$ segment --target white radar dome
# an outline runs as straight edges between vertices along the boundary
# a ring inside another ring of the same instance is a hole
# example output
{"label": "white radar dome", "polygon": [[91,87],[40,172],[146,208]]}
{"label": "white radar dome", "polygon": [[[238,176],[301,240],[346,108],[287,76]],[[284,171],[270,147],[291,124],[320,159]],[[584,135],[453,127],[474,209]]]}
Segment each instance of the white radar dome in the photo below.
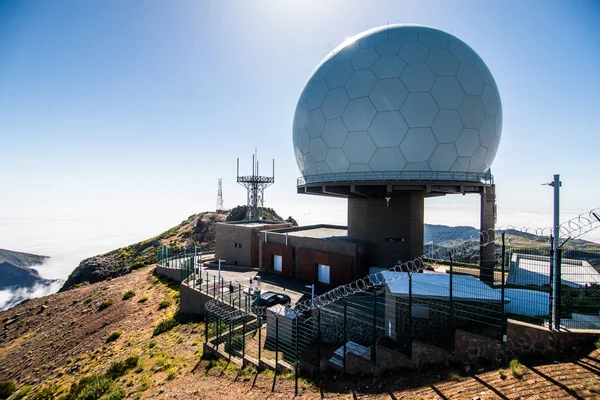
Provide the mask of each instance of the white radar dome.
{"label": "white radar dome", "polygon": [[310,77],[303,90],[296,108],[293,123],[293,145],[299,169],[305,178],[336,174],[383,172],[402,173],[406,171],[488,173],[499,146],[502,126],[502,109],[498,88],[487,66],[474,50],[457,38],[440,30],[414,25],[390,25],[369,30],[347,40],[326,56]]}

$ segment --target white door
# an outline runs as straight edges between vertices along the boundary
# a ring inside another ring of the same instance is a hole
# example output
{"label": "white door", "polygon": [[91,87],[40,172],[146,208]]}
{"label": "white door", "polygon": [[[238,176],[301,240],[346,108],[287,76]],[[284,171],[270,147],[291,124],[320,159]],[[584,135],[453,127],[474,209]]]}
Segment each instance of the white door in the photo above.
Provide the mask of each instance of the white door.
{"label": "white door", "polygon": [[273,260],[274,270],[278,272],[282,272],[282,256],[280,255],[274,255],[273,258],[274,256]]}
{"label": "white door", "polygon": [[321,264],[318,264],[318,282],[328,284],[330,283],[330,266]]}

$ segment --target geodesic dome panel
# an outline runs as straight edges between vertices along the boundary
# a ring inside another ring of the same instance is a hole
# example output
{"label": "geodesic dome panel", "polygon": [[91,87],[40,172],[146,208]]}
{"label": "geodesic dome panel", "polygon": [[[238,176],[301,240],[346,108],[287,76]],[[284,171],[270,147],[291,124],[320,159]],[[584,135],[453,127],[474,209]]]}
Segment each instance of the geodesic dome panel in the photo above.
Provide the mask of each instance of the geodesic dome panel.
{"label": "geodesic dome panel", "polygon": [[500,142],[502,122],[501,102],[497,86],[485,63],[469,46],[454,36],[433,28],[411,25],[391,25],[366,31],[346,41],[325,57],[309,78],[297,104],[293,125],[293,145],[299,168],[304,176],[333,173],[422,171],[445,172],[451,171],[485,173],[489,171]]}

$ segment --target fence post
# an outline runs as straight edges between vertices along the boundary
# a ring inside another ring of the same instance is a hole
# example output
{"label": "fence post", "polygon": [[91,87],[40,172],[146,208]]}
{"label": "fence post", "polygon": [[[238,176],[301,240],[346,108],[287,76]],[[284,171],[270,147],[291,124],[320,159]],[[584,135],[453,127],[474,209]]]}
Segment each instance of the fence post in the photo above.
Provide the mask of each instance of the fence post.
{"label": "fence post", "polygon": [[246,325],[246,320],[244,317],[243,322],[242,330],[243,328],[242,335],[242,358],[245,359],[245,345],[246,343],[245,339]]}
{"label": "fence post", "polygon": [[555,323],[555,329],[560,330],[561,319],[562,293],[562,261],[563,251],[561,247],[555,251],[557,251],[557,257],[556,261],[557,261],[556,273],[557,275],[556,280],[557,284],[556,293],[557,297],[555,300],[556,304],[555,305],[556,314]]}
{"label": "fence post", "polygon": [[277,314],[275,316],[276,339],[275,348],[275,370],[272,391],[273,392],[275,388],[275,378],[277,377],[278,359],[278,346],[279,342],[278,338],[279,330],[279,318]]}
{"label": "fence post", "polygon": [[205,343],[208,343],[208,331],[209,317],[207,313],[205,316]]}
{"label": "fence post", "polygon": [[[453,291],[453,263],[452,254],[449,255],[450,265],[450,281],[449,290],[450,322],[449,327],[450,331],[449,340],[449,348],[451,351],[454,350],[454,314]],[[493,275],[493,270],[492,273]]]}
{"label": "fence post", "polygon": [[376,334],[377,312],[377,291],[375,285],[373,288],[373,319],[372,324],[373,322],[372,333],[371,359],[373,366],[376,366]]}
{"label": "fence post", "polygon": [[216,278],[217,277],[213,276],[213,297],[216,298]]}
{"label": "fence post", "polygon": [[258,359],[259,367],[260,369],[261,353],[261,341],[262,321],[262,315],[260,315],[260,311],[259,310],[258,317],[258,326],[259,324],[258,333]]}
{"label": "fence post", "polygon": [[550,265],[549,282],[550,286],[549,303],[549,321],[548,328],[552,331],[554,324],[553,314],[554,304],[554,292],[555,294],[554,285],[554,267],[553,263],[554,257],[554,242],[552,234],[550,237]]}
{"label": "fence post", "polygon": [[413,329],[412,324],[413,326],[412,305],[412,274],[409,270],[409,272],[407,272],[409,279],[409,301],[408,312],[409,320],[408,335],[409,333],[408,340],[408,349],[407,353],[409,358],[412,359],[412,347],[413,337],[412,333]]}
{"label": "fence post", "polygon": [[208,270],[206,273],[206,294],[209,295],[209,279]]}
{"label": "fence post", "polygon": [[321,310],[319,307],[317,310],[317,372],[320,376],[320,369],[321,361],[320,363],[321,355],[321,331],[320,327],[321,323]]}
{"label": "fence post", "polygon": [[344,336],[343,349],[343,372],[346,373],[346,360],[347,340],[347,299],[345,296],[344,301],[344,317],[343,332]]}
{"label": "fence post", "polygon": [[295,378],[295,396],[298,396],[298,380],[299,348],[299,316],[297,312],[295,311],[296,318],[295,319],[296,324],[295,351],[295,372],[294,370]]}
{"label": "fence post", "polygon": [[505,231],[502,234],[502,248],[501,281],[501,339],[500,337],[501,342],[504,342],[504,337],[506,333],[506,326],[505,303],[505,267],[506,257],[505,250],[506,252],[505,239]]}
{"label": "fence post", "polygon": [[216,319],[217,338],[216,344],[217,350],[218,350],[220,343],[220,327],[221,329],[220,322],[220,317],[217,316]]}

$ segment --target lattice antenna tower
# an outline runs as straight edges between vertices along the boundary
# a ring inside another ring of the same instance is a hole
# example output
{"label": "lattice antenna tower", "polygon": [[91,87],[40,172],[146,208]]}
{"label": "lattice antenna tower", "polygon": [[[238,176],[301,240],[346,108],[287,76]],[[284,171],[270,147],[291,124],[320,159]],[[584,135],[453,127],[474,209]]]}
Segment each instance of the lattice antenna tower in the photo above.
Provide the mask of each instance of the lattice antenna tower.
{"label": "lattice antenna tower", "polygon": [[259,164],[256,152],[253,156],[252,171],[252,175],[240,176],[239,171],[239,157],[237,160],[237,183],[246,188],[247,192],[247,207],[248,205],[247,219],[251,221],[254,220],[263,220],[264,196],[264,190],[274,183],[274,158],[272,164],[272,176],[259,176]]}
{"label": "lattice antenna tower", "polygon": [[216,211],[219,212],[223,211],[224,207],[223,204],[222,185],[222,178],[219,178],[218,181],[218,191],[217,198]]}

